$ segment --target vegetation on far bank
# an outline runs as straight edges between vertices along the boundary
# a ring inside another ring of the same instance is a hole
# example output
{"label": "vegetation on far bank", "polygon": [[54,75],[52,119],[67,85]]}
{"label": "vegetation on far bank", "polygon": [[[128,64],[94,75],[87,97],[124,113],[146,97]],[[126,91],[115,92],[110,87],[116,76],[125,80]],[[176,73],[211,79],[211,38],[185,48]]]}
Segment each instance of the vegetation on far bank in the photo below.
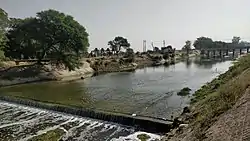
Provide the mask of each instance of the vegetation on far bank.
{"label": "vegetation on far bank", "polygon": [[195,118],[191,120],[191,124],[194,129],[194,133],[197,138],[201,139],[205,137],[206,130],[217,120],[218,116],[222,114],[231,108],[244,93],[250,84],[250,55],[247,56],[240,58],[239,61],[235,62],[233,66],[229,68],[227,72],[221,75],[217,78],[203,86],[202,88],[195,92],[194,97],[191,102],[192,102],[192,106],[194,110],[192,112]]}

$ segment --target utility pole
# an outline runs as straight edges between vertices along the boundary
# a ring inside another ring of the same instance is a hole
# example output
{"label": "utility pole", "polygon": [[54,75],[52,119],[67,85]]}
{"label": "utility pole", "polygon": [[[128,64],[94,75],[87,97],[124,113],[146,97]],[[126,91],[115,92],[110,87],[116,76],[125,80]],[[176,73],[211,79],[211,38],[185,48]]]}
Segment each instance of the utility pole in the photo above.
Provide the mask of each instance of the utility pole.
{"label": "utility pole", "polygon": [[146,52],[146,40],[143,40],[143,52]]}
{"label": "utility pole", "polygon": [[155,50],[155,48],[152,41],[151,45],[153,49],[154,52]]}

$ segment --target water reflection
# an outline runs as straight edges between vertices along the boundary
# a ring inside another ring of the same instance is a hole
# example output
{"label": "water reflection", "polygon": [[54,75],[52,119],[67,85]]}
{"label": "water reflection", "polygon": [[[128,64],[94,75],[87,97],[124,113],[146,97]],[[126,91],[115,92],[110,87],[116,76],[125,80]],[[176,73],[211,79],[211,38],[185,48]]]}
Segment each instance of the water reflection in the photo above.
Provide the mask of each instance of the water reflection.
{"label": "water reflection", "polygon": [[192,60],[189,58],[187,58],[186,61],[186,67],[189,68],[190,68],[191,63],[192,65]]}
{"label": "water reflection", "polygon": [[69,83],[57,83],[59,82],[31,84],[9,87],[0,89],[0,92],[25,97],[31,97],[35,99],[40,99],[46,101],[87,107],[95,109],[109,111],[126,113],[130,114],[134,113],[149,116],[161,117],[166,118],[170,118],[172,112],[177,113],[181,111],[183,107],[187,105],[189,101],[189,97],[181,97],[176,94],[179,91],[184,87],[188,87],[192,89],[192,93],[208,81],[210,81],[221,73],[226,71],[231,64],[231,61],[204,61],[197,59],[191,59],[166,67],[162,66],[154,67],[148,67],[136,70],[135,72],[124,72],[104,74],[82,80]]}

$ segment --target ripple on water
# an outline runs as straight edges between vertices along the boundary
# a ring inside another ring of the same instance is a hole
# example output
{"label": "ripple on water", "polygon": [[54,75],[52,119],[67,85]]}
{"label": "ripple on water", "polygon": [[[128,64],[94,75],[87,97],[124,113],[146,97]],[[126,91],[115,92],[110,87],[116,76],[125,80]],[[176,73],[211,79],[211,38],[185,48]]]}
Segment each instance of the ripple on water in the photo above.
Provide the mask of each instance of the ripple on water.
{"label": "ripple on water", "polygon": [[[111,141],[109,140],[116,141],[132,140],[134,141],[139,140],[137,137],[138,134],[144,133],[145,132],[135,132],[135,129],[131,127],[127,127],[112,123],[74,116],[39,109],[2,102],[0,102],[0,112],[1,110],[0,119],[0,141],[10,140],[13,141],[25,141],[44,134],[57,129],[61,129],[64,133],[60,138],[65,141]],[[146,133],[150,136],[152,140],[159,139],[160,136],[152,134]]]}

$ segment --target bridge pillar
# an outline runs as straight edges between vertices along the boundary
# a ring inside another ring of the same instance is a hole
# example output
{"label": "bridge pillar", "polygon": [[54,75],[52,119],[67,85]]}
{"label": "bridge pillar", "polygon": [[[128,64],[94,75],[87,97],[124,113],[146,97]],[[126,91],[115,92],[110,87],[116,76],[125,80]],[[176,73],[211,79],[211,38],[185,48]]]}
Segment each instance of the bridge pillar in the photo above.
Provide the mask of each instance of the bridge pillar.
{"label": "bridge pillar", "polygon": [[233,49],[233,58],[235,55],[235,49]]}
{"label": "bridge pillar", "polygon": [[247,53],[249,53],[249,48],[247,48]]}
{"label": "bridge pillar", "polygon": [[213,58],[215,58],[216,50],[213,50]]}
{"label": "bridge pillar", "polygon": [[226,54],[228,57],[229,50],[226,50]]}
{"label": "bridge pillar", "polygon": [[240,49],[240,56],[242,53],[242,49]]}
{"label": "bridge pillar", "polygon": [[221,59],[222,56],[222,50],[219,50],[219,55]]}
{"label": "bridge pillar", "polygon": [[210,55],[210,51],[208,49],[207,53],[207,57],[208,59]]}

